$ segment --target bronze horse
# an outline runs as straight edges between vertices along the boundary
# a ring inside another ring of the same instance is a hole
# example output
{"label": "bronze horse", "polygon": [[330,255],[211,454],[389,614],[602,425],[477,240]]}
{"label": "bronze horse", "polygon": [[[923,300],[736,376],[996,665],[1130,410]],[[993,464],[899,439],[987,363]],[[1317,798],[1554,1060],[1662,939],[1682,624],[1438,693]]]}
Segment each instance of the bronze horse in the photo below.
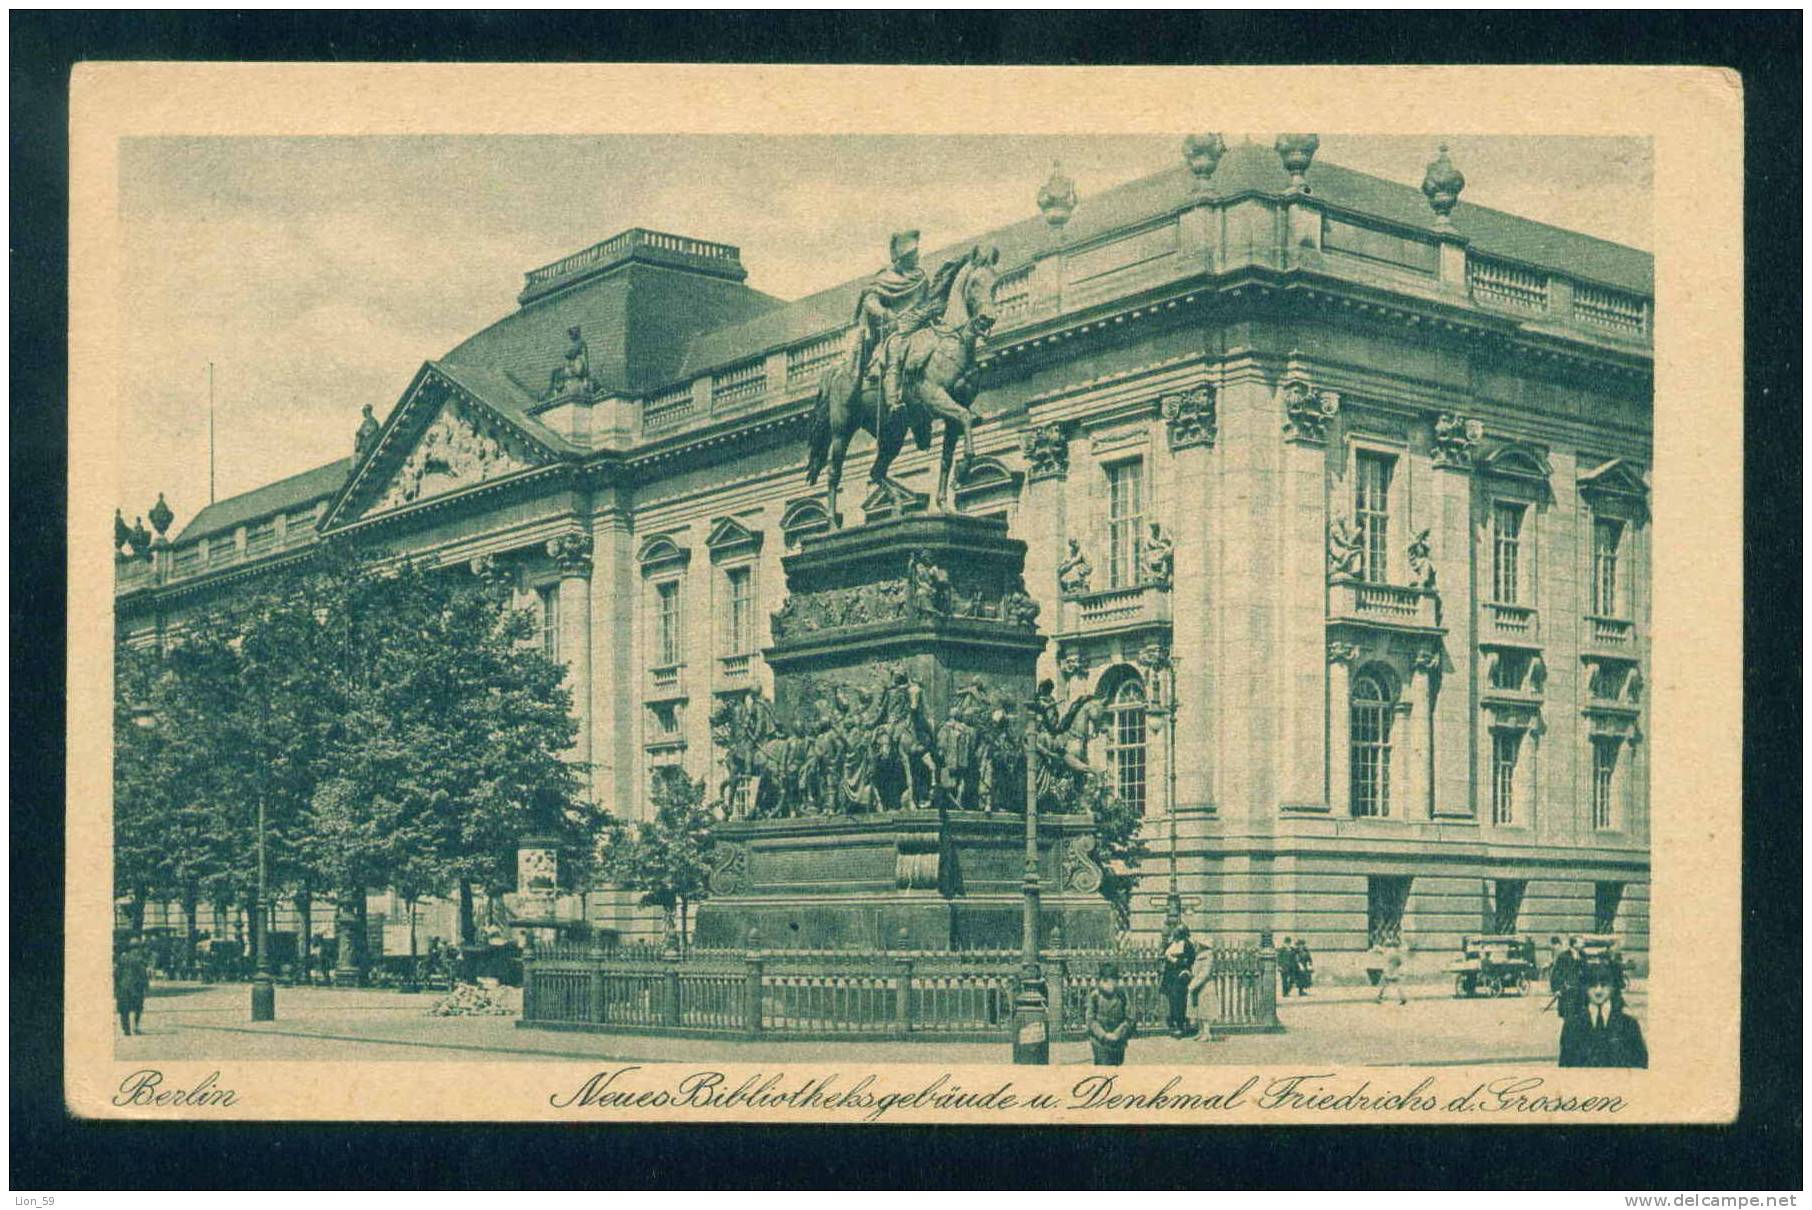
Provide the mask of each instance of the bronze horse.
{"label": "bronze horse", "polygon": [[857,353],[827,372],[820,383],[810,429],[807,481],[813,484],[828,465],[827,508],[833,527],[842,527],[837,499],[847,447],[857,431],[869,431],[878,444],[869,479],[885,491],[898,515],[914,494],[887,474],[910,431],[919,450],[929,450],[932,419],[943,419],[943,441],[937,490],[930,505],[932,512],[951,509],[950,482],[957,440],[960,435],[966,467],[973,458],[971,405],[980,387],[974,350],[995,322],[993,299],[998,251],[977,249],[940,267],[930,286],[932,299],[943,299],[942,316],[909,335],[899,355],[904,359],[899,408],[882,416],[877,354],[863,383],[855,383]]}

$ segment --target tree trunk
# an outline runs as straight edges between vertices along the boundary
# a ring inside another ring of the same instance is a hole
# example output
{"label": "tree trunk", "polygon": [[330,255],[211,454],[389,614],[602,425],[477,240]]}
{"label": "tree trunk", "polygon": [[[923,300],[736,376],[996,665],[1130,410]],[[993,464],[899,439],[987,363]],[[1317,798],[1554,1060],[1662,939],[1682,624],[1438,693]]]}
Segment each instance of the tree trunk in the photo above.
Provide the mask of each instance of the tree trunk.
{"label": "tree trunk", "polygon": [[355,942],[355,932],[358,922],[354,906],[355,892],[343,889],[336,895],[335,916],[336,961],[331,980],[336,986],[355,985],[358,981],[359,964]]}
{"label": "tree trunk", "polygon": [[372,966],[370,948],[368,903],[365,890],[361,888],[357,891],[355,903],[357,925],[355,939],[358,958],[358,982],[361,987],[367,983]]}
{"label": "tree trunk", "polygon": [[197,941],[199,909],[198,894],[191,888],[185,893],[183,901],[185,928],[184,947],[182,959],[183,978],[191,978],[195,976],[195,954]]}
{"label": "tree trunk", "polygon": [[141,887],[133,890],[128,907],[128,918],[131,931],[135,934],[142,934],[144,926],[144,920],[146,912],[146,890]]}
{"label": "tree trunk", "polygon": [[462,949],[473,944],[475,930],[473,892],[470,882],[462,879],[459,883],[458,892],[458,944]]}
{"label": "tree trunk", "polygon": [[313,949],[312,938],[312,893],[305,884],[296,896],[296,903],[299,914],[298,969],[302,982],[306,985],[312,984]]}

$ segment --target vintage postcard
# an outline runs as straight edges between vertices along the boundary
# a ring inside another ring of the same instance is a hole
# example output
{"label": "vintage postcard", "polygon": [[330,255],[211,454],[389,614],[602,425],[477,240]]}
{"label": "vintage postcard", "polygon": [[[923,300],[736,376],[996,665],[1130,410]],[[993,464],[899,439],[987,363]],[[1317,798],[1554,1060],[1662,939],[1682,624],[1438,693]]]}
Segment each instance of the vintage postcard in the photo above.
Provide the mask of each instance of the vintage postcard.
{"label": "vintage postcard", "polygon": [[1103,69],[91,64],[72,83],[71,584],[70,656],[67,1103],[97,1118],[1230,1124],[1728,1122],[1737,1091],[1741,536],[1741,81],[1696,69]]}

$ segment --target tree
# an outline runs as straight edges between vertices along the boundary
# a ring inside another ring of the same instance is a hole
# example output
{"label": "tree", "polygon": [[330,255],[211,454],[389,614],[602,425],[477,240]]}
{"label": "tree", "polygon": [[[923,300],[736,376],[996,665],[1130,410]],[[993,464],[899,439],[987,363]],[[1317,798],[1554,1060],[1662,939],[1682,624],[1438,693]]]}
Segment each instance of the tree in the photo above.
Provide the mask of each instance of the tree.
{"label": "tree", "polygon": [[642,904],[662,907],[669,911],[682,946],[687,941],[689,909],[708,894],[709,856],[715,816],[706,803],[704,780],[689,778],[681,769],[658,769],[652,788],[653,818],[627,826],[615,821],[604,852],[604,874],[627,889],[643,891]]}

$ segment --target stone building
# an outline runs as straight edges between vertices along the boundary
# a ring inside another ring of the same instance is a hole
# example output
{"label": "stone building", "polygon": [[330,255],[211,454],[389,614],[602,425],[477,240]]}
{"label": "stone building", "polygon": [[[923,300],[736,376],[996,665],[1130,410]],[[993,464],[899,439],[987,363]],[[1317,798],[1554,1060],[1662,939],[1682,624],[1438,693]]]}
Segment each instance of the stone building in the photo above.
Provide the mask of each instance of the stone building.
{"label": "stone building", "polygon": [[[1647,477],[1652,445],[1652,258],[1646,253],[1457,200],[1464,182],[1442,150],[1420,190],[1315,161],[1312,134],[1229,148],[1206,134],[1169,170],[1084,198],[1056,171],[1028,219],[925,255],[928,269],[980,243],[1001,253],[976,453],[957,484],[961,511],[1005,517],[1028,546],[1026,578],[1050,641],[1039,668],[1068,694],[1098,693],[1112,708],[1094,759],[1147,817],[1151,848],[1129,927],[1150,936],[1174,881],[1188,922],[1217,936],[1306,937],[1325,971],[1353,970],[1372,941],[1400,933],[1423,966],[1442,963],[1467,932],[1614,932],[1637,959],[1647,948],[1649,865],[1645,683],[1650,618]],[[819,491],[803,482],[805,426],[820,375],[849,349],[858,281],[788,304],[749,287],[736,247],[635,228],[527,274],[518,309],[423,366],[380,426],[361,428],[355,456],[214,504],[118,567],[118,624],[138,642],[172,633],[196,607],[329,538],[375,541],[455,565],[488,555],[513,568],[523,603],[540,611],[546,648],[569,663],[593,793],[620,816],[643,813],[657,769],[715,767],[708,717],[717,699],[770,685],[762,654],[784,586],[780,557],[829,525]],[[621,894],[597,891],[584,910],[622,928],[649,927]],[[933,457],[907,448],[895,476],[928,491]],[[872,444],[854,445],[846,485],[861,485]]]}

